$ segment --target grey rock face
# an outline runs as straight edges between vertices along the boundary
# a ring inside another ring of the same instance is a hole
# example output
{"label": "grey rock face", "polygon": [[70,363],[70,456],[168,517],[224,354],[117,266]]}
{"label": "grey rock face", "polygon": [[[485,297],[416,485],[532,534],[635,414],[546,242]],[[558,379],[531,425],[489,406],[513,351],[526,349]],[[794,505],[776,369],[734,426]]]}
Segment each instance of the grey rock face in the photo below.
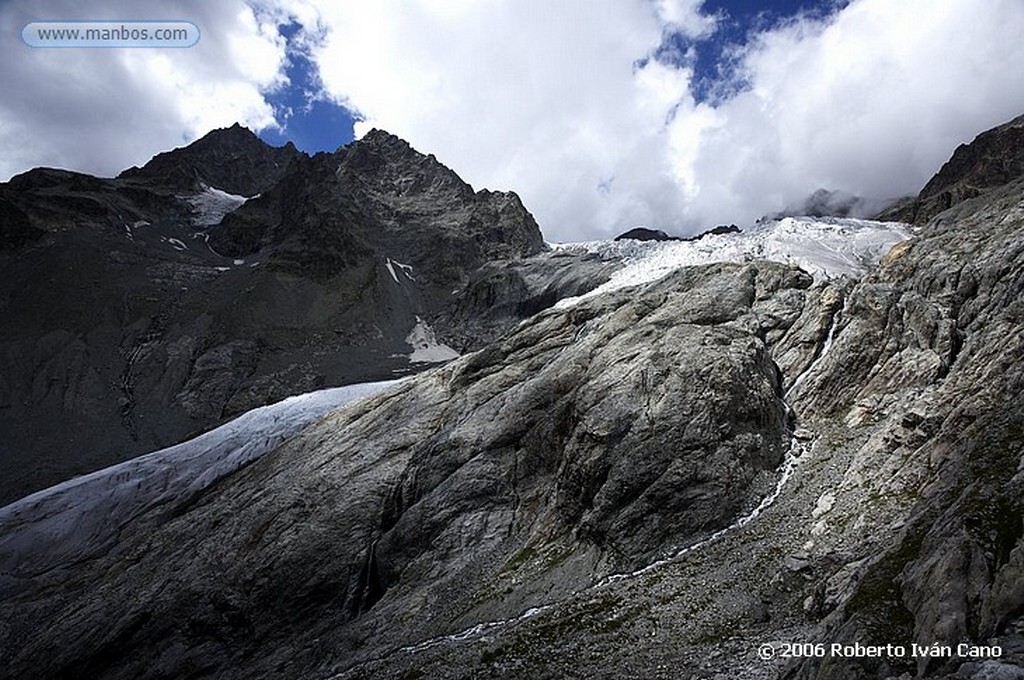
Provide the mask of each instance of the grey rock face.
{"label": "grey rock face", "polygon": [[[36,169],[0,186],[0,362],[0,457],[6,472],[0,485],[0,505],[55,483],[188,438],[246,410],[312,389],[387,378],[423,368],[410,362],[408,337],[420,319],[431,324],[456,301],[450,292],[465,285],[474,269],[497,260],[513,262],[540,252],[544,246],[536,223],[514,194],[472,190],[454,172],[395,137],[377,130],[339,152],[310,158],[290,147],[272,149],[244,128],[215,131],[190,146],[159,155],[141,169],[130,169],[116,179],[102,179],[60,170]],[[488,339],[520,319],[515,308],[488,321]],[[460,349],[479,347],[482,341],[469,327],[458,329]],[[213,189],[257,197],[243,203]]]}
{"label": "grey rock face", "polygon": [[383,131],[373,130],[358,142],[342,148],[335,153],[300,159],[291,173],[272,190],[228,216],[221,225],[211,229],[211,243],[216,251],[240,258],[266,248],[274,249],[270,265],[290,272],[311,274],[320,278],[335,276],[355,268],[372,254],[413,265],[418,281],[448,287],[488,260],[525,257],[540,252],[544,246],[538,227],[515,194],[474,190],[454,173],[431,157],[421,155],[403,141]]}
{"label": "grey rock face", "polygon": [[552,306],[559,300],[583,294],[605,283],[621,264],[618,260],[604,260],[597,256],[560,251],[554,251],[516,260],[501,260],[486,263],[471,273],[467,282],[452,292],[450,301],[435,320],[438,329],[452,346],[464,351],[498,339],[506,330],[521,320]]}
{"label": "grey rock face", "polygon": [[[856,425],[872,420],[888,423],[889,438],[864,451],[880,460],[897,454],[914,473],[901,492],[913,495],[903,528],[889,540],[890,546],[861,569],[860,586],[824,624],[830,639],[843,641],[888,639],[923,645],[993,640],[1012,629],[1024,606],[1017,556],[1021,549],[1024,481],[1020,472],[1024,453],[1019,436],[1024,420],[1021,398],[1024,381],[1024,327],[1015,311],[1024,293],[1024,202],[1024,181],[1017,180],[939,215],[925,227],[920,237],[893,251],[878,272],[851,290],[835,347],[812,382],[795,397],[796,409],[824,415],[842,413]],[[884,671],[878,662],[826,663],[830,677],[874,677]],[[908,670],[938,674],[954,672],[951,659],[918,659]],[[821,664],[809,662],[795,677],[814,677]]]}
{"label": "grey rock face", "polygon": [[643,291],[604,296],[568,310],[542,312],[496,343],[372,399],[341,409],[280,449],[226,480],[169,521],[151,522],[145,514],[121,530],[121,539],[105,556],[42,574],[8,573],[3,599],[16,604],[5,613],[4,663],[11,673],[41,672],[53,678],[86,670],[95,677],[178,675],[200,667],[222,676],[309,675],[321,668],[323,648],[342,669],[388,644],[409,644],[483,620],[512,616],[624,569],[636,568],[688,541],[728,524],[756,503],[789,446],[779,376],[763,337],[785,323],[760,311],[807,280],[780,264],[713,265],[683,271]]}
{"label": "grey rock face", "polygon": [[912,202],[902,203],[884,212],[882,219],[891,219],[922,225],[941,212],[963,201],[980,195],[990,188],[1002,186],[1024,175],[1024,115],[981,134],[968,144],[964,144],[957,148],[950,159],[926,185]]}
{"label": "grey rock face", "polygon": [[[603,275],[596,263],[563,265],[552,253],[517,263],[493,262],[445,293],[456,302],[430,321],[453,328],[484,305],[500,309],[473,330],[497,338],[478,351],[332,414],[264,457],[179,506],[173,517],[144,512],[124,525],[108,553],[38,572],[0,556],[0,665],[10,677],[158,677],[206,674],[221,677],[491,677],[994,678],[1019,676],[1024,657],[1024,181],[1017,177],[959,202],[930,218],[913,240],[895,246],[867,277],[815,283],[799,269],[761,262],[689,268],[653,284],[538,313],[501,336],[496,330],[522,305]],[[802,655],[764,659],[789,642],[852,645],[992,645],[1003,651],[998,658]],[[246,373],[252,345],[191,349],[190,339],[149,353],[147,325],[137,325],[138,366],[201,351],[204,369]],[[367,185],[366,195],[387,196],[422,216],[418,201],[428,194],[443,202],[473,193],[427,160],[424,180],[398,196],[401,173]],[[86,365],[74,337],[58,334],[38,340],[38,366]],[[405,149],[381,134],[374,152],[349,158],[349,169],[386,167],[384,159]],[[87,370],[63,374],[89,400],[98,383]],[[225,394],[231,389],[214,379],[195,382],[187,393]],[[45,380],[31,383],[39,400],[63,396]],[[471,220],[457,221],[459,233],[474,233]],[[278,243],[269,226],[258,242]]]}
{"label": "grey rock face", "polygon": [[39,239],[45,234],[44,230],[34,227],[29,217],[10,201],[0,198],[0,251],[16,249],[26,244]]}

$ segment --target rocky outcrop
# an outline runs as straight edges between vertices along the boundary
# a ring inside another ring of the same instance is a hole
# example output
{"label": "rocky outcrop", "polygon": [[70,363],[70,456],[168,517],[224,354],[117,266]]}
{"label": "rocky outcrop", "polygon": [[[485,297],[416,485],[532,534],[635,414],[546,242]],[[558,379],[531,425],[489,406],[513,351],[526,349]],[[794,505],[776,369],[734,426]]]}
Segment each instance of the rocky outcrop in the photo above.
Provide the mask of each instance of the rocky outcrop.
{"label": "rocky outcrop", "polygon": [[270,147],[250,131],[236,123],[228,128],[215,130],[188,146],[159,154],[141,168],[133,167],[121,172],[119,179],[142,183],[154,183],[174,191],[192,193],[204,185],[215,187],[228,193],[251,197],[269,189],[284,177],[290,163],[303,156],[290,141],[282,147]]}
{"label": "rocky outcrop", "polygon": [[[0,364],[0,454],[5,465],[0,505],[70,477],[181,441],[251,408],[322,387],[383,379],[424,368],[409,339],[422,324],[435,324],[476,269],[488,263],[521,261],[545,248],[535,221],[513,193],[474,191],[451,170],[388,133],[376,131],[337,152],[309,157],[291,147],[271,148],[247,130],[237,126],[213,132],[189,146],[159,155],[141,169],[130,169],[114,180],[60,170],[36,169],[0,185]],[[513,307],[488,321],[488,339],[522,318]],[[459,349],[477,348],[483,341],[468,328],[459,328]],[[468,314],[483,313],[459,298],[458,308]]]}
{"label": "rocky outcrop", "polygon": [[708,229],[692,237],[685,237],[672,236],[661,230],[654,230],[643,227],[639,227],[631,229],[615,237],[615,241],[627,240],[648,241],[691,241],[698,240],[708,235],[722,235],[741,232],[740,228],[735,225],[718,225],[718,226]]}
{"label": "rocky outcrop", "polygon": [[619,258],[603,258],[595,254],[573,252],[565,250],[555,250],[532,257],[516,260],[502,260],[486,263],[471,273],[467,282],[453,292],[449,303],[436,319],[436,326],[450,344],[462,352],[496,340],[519,321],[550,307],[560,300],[581,295],[605,283],[621,265]]}
{"label": "rocky outcrop", "polygon": [[671,236],[661,230],[656,230],[643,227],[636,227],[625,232],[615,237],[616,241],[628,239],[643,241],[660,241],[679,240],[678,237]]}
{"label": "rocky outcrop", "polygon": [[687,240],[698,240],[709,235],[721,235],[742,233],[742,230],[734,224],[728,225],[719,225],[701,232],[699,235]]}
{"label": "rocky outcrop", "polygon": [[[41,573],[8,565],[4,598],[17,604],[6,621],[5,664],[11,673],[41,672],[53,678],[88,670],[93,677],[176,675],[198,668],[223,676],[252,677],[276,673],[309,676],[324,662],[317,650],[330,648],[332,661],[346,667],[388,644],[408,644],[482,620],[505,618],[623,570],[636,569],[676,547],[729,524],[756,505],[790,446],[780,381],[763,338],[786,323],[768,310],[798,302],[810,279],[780,264],[720,265],[685,270],[637,296],[631,293],[594,298],[571,309],[541,313],[495,344],[336,414],[208,492],[173,519],[154,522],[143,515],[121,529],[120,539],[105,556]],[[126,559],[134,565],[129,571],[115,568]]]}
{"label": "rocky outcrop", "polygon": [[940,170],[925,186],[913,201],[899,205],[883,213],[882,219],[892,219],[922,225],[939,213],[967,199],[979,196],[988,189],[1004,185],[1024,174],[1024,115],[1000,126],[982,133],[970,143],[959,146]]}

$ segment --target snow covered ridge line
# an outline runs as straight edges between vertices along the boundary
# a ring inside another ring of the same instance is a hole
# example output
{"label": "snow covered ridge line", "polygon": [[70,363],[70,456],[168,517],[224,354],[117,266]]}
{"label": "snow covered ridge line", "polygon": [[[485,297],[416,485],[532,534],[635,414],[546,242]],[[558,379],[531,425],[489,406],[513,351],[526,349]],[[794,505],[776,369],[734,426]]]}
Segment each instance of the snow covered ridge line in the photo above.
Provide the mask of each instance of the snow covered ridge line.
{"label": "snow covered ridge line", "polygon": [[57,485],[0,508],[0,573],[28,578],[72,560],[78,560],[106,550],[125,522],[163,503],[172,508],[188,500],[222,478],[266,454],[328,412],[347,403],[382,391],[400,380],[356,384],[298,395],[251,411],[196,438]]}
{"label": "snow covered ridge line", "polygon": [[906,224],[845,218],[820,218],[798,217],[768,222],[738,234],[709,234],[695,241],[598,241],[581,243],[551,244],[554,249],[596,254],[604,258],[622,258],[624,266],[613,274],[608,282],[584,295],[559,301],[555,307],[569,307],[584,298],[655,281],[682,267],[722,262],[742,262],[759,259],[797,265],[820,280],[846,275],[858,276],[877,265],[882,256],[895,244],[912,237],[912,227]]}

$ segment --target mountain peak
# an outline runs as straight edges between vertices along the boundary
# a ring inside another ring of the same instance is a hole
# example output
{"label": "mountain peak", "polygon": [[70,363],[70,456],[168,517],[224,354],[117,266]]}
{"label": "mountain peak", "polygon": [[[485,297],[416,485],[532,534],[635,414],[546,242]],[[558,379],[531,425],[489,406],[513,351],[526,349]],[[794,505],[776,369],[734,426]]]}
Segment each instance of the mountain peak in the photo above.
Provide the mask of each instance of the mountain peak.
{"label": "mountain peak", "polygon": [[181,191],[194,192],[205,184],[233,194],[252,196],[268,189],[282,177],[290,161],[301,153],[290,142],[282,147],[272,147],[247,128],[237,123],[229,127],[215,129],[188,145],[157,155],[141,168],[129,168],[118,177],[126,179],[158,180]]}
{"label": "mountain peak", "polygon": [[403,158],[418,159],[427,159],[436,162],[436,158],[431,154],[423,154],[416,150],[410,143],[398,136],[380,128],[373,128],[362,137],[343,148],[350,149],[355,148],[368,149],[385,156],[392,161]]}
{"label": "mountain peak", "polygon": [[400,142],[409,146],[406,142],[397,136],[385,130],[378,128],[373,128],[363,136],[359,141],[378,144]]}
{"label": "mountain peak", "polygon": [[228,127],[213,129],[191,144],[198,145],[205,143],[222,143],[233,141],[263,146],[269,146],[247,127],[243,126],[237,122]]}
{"label": "mountain peak", "polygon": [[472,187],[458,176],[454,171],[437,160],[434,155],[420,153],[406,141],[384,130],[374,128],[359,139],[341,148],[336,152],[341,161],[338,171],[340,178],[348,175],[357,176],[375,186],[380,192],[405,196],[416,194],[428,194],[436,196],[439,192],[468,198],[474,194]]}
{"label": "mountain peak", "polygon": [[970,143],[960,145],[938,172],[922,189],[916,198],[886,215],[886,219],[896,219],[923,225],[933,217],[956,204],[979,195],[988,190],[1008,183],[1024,175],[1024,114],[978,135]]}
{"label": "mountain peak", "polygon": [[871,199],[840,190],[834,190],[821,187],[799,202],[793,203],[789,205],[781,211],[767,215],[764,219],[781,219],[785,217],[803,216],[816,217],[845,217],[864,218],[876,214],[892,201]]}

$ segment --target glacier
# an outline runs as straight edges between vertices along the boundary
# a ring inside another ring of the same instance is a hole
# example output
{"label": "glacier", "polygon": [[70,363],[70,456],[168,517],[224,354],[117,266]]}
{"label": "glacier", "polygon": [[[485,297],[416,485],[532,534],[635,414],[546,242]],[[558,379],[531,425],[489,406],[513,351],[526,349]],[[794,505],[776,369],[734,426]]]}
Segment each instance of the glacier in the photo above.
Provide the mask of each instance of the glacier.
{"label": "glacier", "polygon": [[258,196],[248,197],[229,193],[219,189],[202,184],[203,192],[182,198],[188,202],[192,208],[193,216],[193,223],[196,227],[205,228],[219,224],[227,214],[237,209],[247,201]]}
{"label": "glacier", "polygon": [[818,281],[846,275],[859,276],[874,266],[891,247],[913,236],[912,226],[901,223],[845,218],[788,217],[758,224],[739,233],[709,234],[693,241],[600,241],[548,244],[553,250],[597,255],[603,259],[621,258],[624,266],[614,273],[608,282],[583,295],[560,300],[556,306],[562,308],[574,305],[581,299],[655,281],[682,267],[722,262],[740,262],[762,259],[800,266]]}
{"label": "glacier", "polygon": [[276,448],[327,412],[360,398],[370,396],[404,380],[400,379],[349,385],[306,393],[249,411],[235,419],[193,439],[61,483],[0,508],[0,571],[9,576],[31,577],[71,560],[83,559],[108,549],[123,524],[155,508],[165,513],[188,502],[216,482]]}
{"label": "glacier", "polygon": [[[57,485],[0,508],[0,568],[10,575],[29,575],[106,549],[126,522],[159,506],[163,512],[189,502],[212,484],[267,453],[334,408],[379,391],[399,381],[393,380],[360,384],[312,392],[258,408],[196,438]],[[549,245],[556,250],[595,254],[604,259],[619,259],[624,263],[608,282],[581,296],[562,299],[556,306],[566,308],[582,299],[657,280],[682,267],[709,263],[765,259],[798,265],[820,280],[845,275],[857,275],[874,266],[891,246],[912,236],[910,225],[848,218],[790,217],[760,224],[739,234],[707,235],[695,241],[599,241]],[[458,353],[438,341],[428,325],[420,317],[406,341],[414,348],[409,360],[416,363],[442,362],[458,357]]]}

